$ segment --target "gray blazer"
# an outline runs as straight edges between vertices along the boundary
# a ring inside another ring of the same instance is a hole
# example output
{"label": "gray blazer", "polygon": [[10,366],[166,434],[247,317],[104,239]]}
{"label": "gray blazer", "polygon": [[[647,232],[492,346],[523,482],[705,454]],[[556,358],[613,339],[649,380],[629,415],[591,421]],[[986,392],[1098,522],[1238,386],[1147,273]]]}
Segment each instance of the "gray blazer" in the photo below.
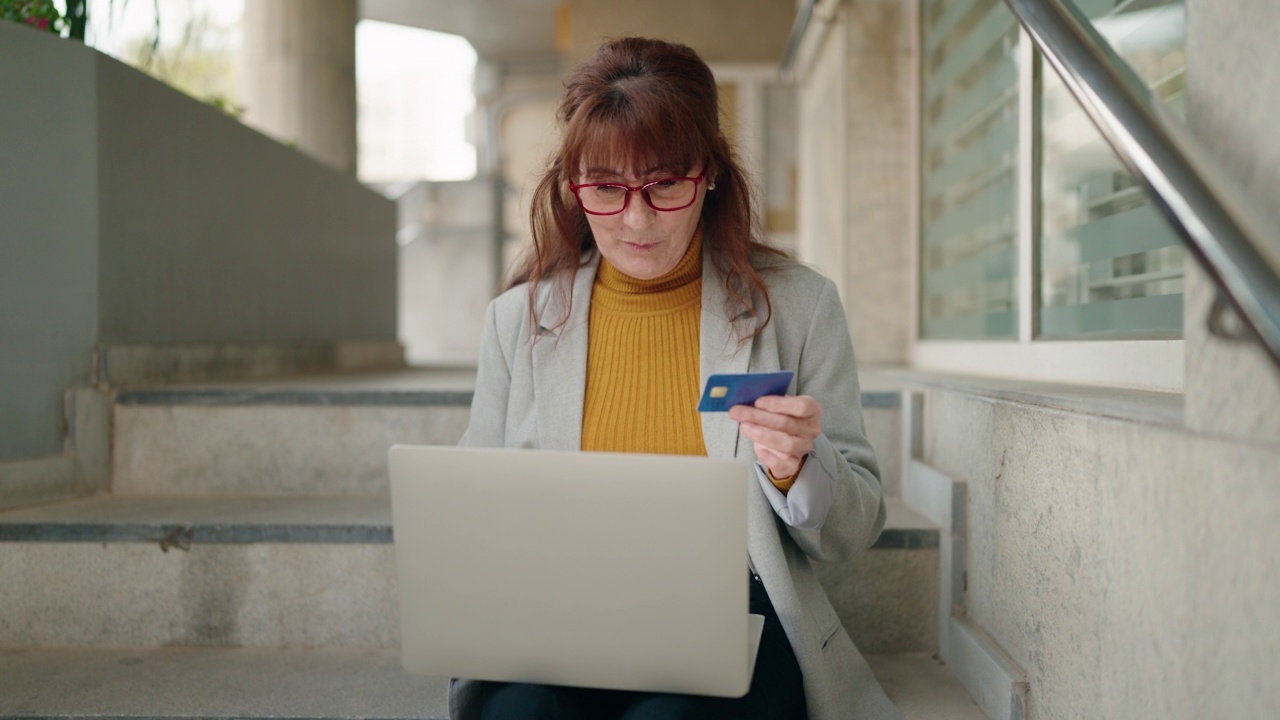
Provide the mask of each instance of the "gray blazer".
{"label": "gray blazer", "polygon": [[[738,342],[755,328],[756,319],[745,313],[728,318],[725,287],[708,256],[704,258],[699,367],[703,385],[710,374],[795,370],[794,393],[814,396],[823,404],[822,430],[805,470],[815,464],[829,480],[833,495],[826,517],[804,529],[786,524],[761,491],[749,493],[749,556],[776,609],[802,669],[809,715],[812,720],[901,720],[901,715],[887,698],[841,624],[810,563],[842,560],[871,546],[884,526],[885,512],[875,455],[864,434],[855,360],[843,310],[833,283],[804,265],[769,259],[764,274],[772,303],[772,321],[749,343]],[[535,301],[541,326],[531,332],[528,286],[515,287],[493,301],[487,311],[470,424],[460,444],[471,446],[580,450],[584,398],[590,294],[600,257],[595,252],[573,281],[567,322],[556,330],[547,329],[565,315],[564,296],[549,282],[541,283]],[[707,455],[756,463],[752,442],[739,437],[736,423],[720,412],[701,415]],[[472,720],[482,683],[454,681],[450,696],[451,717]]]}

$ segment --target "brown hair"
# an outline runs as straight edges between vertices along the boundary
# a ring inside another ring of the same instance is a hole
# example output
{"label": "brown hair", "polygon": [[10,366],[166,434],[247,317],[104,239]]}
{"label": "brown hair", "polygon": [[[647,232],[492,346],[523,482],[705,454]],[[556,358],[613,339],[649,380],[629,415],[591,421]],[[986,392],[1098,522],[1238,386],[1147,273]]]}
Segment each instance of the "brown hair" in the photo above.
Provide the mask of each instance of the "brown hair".
{"label": "brown hair", "polygon": [[[759,252],[783,257],[782,252],[764,244],[748,180],[720,128],[717,89],[711,70],[690,47],[652,39],[629,37],[605,41],[594,57],[578,66],[565,81],[566,92],[556,117],[563,130],[562,144],[535,188],[531,211],[532,243],[515,270],[508,287],[529,282],[531,301],[538,283],[562,273],[570,280],[559,288],[567,300],[583,254],[596,246],[588,224],[569,187],[580,167],[588,166],[633,169],[672,165],[687,169],[702,163],[706,179],[703,192],[714,182],[715,190],[706,194],[702,211],[703,242],[724,281],[733,309],[754,313],[753,295],[764,300],[765,319],[751,336],[759,333],[772,315],[766,284],[750,259]],[[556,327],[567,321],[567,316],[556,320]]]}

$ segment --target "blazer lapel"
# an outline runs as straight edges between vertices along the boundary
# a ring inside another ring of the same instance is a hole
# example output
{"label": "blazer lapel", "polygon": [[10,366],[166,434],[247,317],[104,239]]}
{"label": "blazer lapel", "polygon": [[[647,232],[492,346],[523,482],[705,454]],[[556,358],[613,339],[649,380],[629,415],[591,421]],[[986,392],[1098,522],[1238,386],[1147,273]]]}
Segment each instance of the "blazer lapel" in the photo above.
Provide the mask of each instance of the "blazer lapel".
{"label": "blazer lapel", "polygon": [[[704,250],[700,331],[700,388],[704,387],[710,375],[715,374],[747,372],[749,368],[752,342],[742,343],[738,339],[754,330],[754,319],[745,310],[729,318],[726,309],[727,294],[723,286],[723,281],[710,256]],[[715,458],[734,458],[738,445],[738,425],[724,413],[701,413],[701,421],[707,456]]]}
{"label": "blazer lapel", "polygon": [[[767,327],[748,343],[741,343],[739,339],[754,332],[758,320],[747,311],[733,312],[735,317],[729,319],[726,309],[727,296],[722,279],[708,256],[704,255],[703,289],[700,334],[700,356],[701,386],[705,387],[707,379],[712,374],[778,370],[776,340],[772,325]],[[787,571],[778,552],[778,533],[775,523],[776,516],[763,492],[757,489],[753,469],[749,484],[752,489],[748,494],[748,522],[752,530],[748,538],[748,552],[751,564],[771,588],[778,585],[773,581]],[[702,413],[701,417],[704,439],[708,456],[716,458],[741,458],[750,463],[755,461],[755,454],[750,442],[740,438],[737,423],[731,420],[726,413]],[[756,358],[756,366],[752,366],[752,356]]]}
{"label": "blazer lapel", "polygon": [[534,395],[537,412],[540,449],[549,450],[577,451],[581,449],[581,431],[585,390],[588,342],[587,329],[591,291],[599,260],[598,252],[577,271],[573,282],[568,320],[560,328],[553,330],[546,326],[555,324],[565,314],[564,299],[550,284],[544,284],[539,304],[539,335],[533,346]]}

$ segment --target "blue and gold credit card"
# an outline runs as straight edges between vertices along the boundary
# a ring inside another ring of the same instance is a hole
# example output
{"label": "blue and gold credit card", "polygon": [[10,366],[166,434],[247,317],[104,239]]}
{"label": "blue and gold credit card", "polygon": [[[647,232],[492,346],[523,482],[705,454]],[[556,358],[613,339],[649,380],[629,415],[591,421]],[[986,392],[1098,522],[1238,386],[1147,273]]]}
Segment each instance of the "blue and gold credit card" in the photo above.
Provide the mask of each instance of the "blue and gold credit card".
{"label": "blue and gold credit card", "polygon": [[697,408],[698,412],[726,412],[732,407],[739,404],[752,405],[759,398],[766,395],[785,395],[795,373],[787,371],[734,374],[716,374],[709,377],[700,402]]}

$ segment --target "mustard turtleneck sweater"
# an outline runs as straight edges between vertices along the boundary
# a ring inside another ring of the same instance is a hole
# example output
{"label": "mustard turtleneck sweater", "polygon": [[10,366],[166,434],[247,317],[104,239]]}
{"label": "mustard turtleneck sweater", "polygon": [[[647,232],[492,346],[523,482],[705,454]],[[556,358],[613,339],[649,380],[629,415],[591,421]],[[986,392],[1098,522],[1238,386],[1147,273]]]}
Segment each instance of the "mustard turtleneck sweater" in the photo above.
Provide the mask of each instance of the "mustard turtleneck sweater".
{"label": "mustard turtleneck sweater", "polygon": [[639,280],[626,275],[602,258],[593,286],[590,305],[586,383],[581,446],[584,451],[603,451],[698,455],[706,454],[700,419],[696,408],[700,394],[699,344],[702,285],[701,229],[698,229],[681,261],[667,274],[651,280]]}
{"label": "mustard turtleneck sweater", "polygon": [[[699,413],[695,410],[700,396],[700,330],[702,283],[702,231],[699,227],[681,261],[663,277],[640,281],[621,272],[602,257],[592,290],[589,320],[587,367],[581,446],[584,451],[631,452],[694,455],[706,455]],[[769,480],[785,494],[793,486],[796,476],[778,479],[765,469]]]}

